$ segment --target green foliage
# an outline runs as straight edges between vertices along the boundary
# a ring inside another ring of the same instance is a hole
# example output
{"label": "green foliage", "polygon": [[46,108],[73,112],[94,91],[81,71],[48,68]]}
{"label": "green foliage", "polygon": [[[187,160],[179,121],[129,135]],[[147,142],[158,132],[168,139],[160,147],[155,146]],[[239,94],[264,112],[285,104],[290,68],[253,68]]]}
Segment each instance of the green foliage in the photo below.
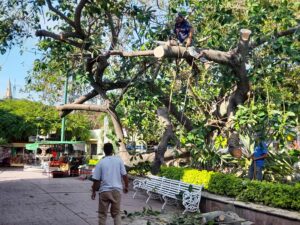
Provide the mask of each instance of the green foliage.
{"label": "green foliage", "polygon": [[187,169],[186,169],[182,177],[182,181],[189,183],[200,185],[203,185],[206,190],[208,187],[208,185],[212,175],[214,174],[214,172],[205,170]]}
{"label": "green foliage", "polygon": [[[15,141],[23,141],[28,140],[28,136],[34,136],[38,133],[39,134],[45,135],[49,133],[54,133],[59,134],[61,127],[61,120],[59,117],[58,113],[54,107],[44,105],[41,103],[24,100],[6,100],[4,101],[0,101],[0,110],[1,114],[0,121],[0,137],[8,141],[8,142]],[[68,116],[67,119],[66,126],[67,130],[66,134],[69,140],[87,140],[89,135],[90,124],[86,116],[75,113]]]}
{"label": "green foliage", "polygon": [[167,223],[167,225],[187,225],[196,224],[200,224],[200,222],[202,217],[200,213],[194,213],[192,214],[176,215],[172,218],[170,222]]}
{"label": "green foliage", "polygon": [[158,211],[156,211],[151,208],[146,208],[144,206],[142,211],[137,211],[128,213],[125,209],[124,211],[124,215],[126,215],[122,217],[123,219],[127,217],[128,218],[140,217],[151,216],[157,216],[161,213]]}
{"label": "green foliage", "polygon": [[177,167],[168,167],[162,166],[160,169],[160,176],[163,176],[171,179],[178,180],[182,180],[182,179],[184,172],[185,168]]}
{"label": "green foliage", "polygon": [[192,151],[193,155],[193,160],[191,165],[194,167],[201,169],[209,170],[218,171],[225,167],[229,165],[229,162],[234,163],[233,158],[231,155],[227,154],[223,154],[219,153],[215,147],[211,145],[207,145],[205,144],[202,149],[194,151]]}
{"label": "green foliage", "polygon": [[88,165],[91,166],[96,166],[96,164],[100,161],[97,159],[89,159],[88,161]]}
{"label": "green foliage", "polygon": [[283,208],[298,210],[300,209],[300,196],[299,198],[300,190],[299,185],[294,186],[282,184],[277,184],[265,182],[259,182],[255,181],[247,183],[246,189],[239,194],[238,197],[239,200],[246,201],[255,202],[270,206],[276,207]]}
{"label": "green foliage", "polygon": [[131,167],[128,169],[127,170],[128,173],[133,174],[131,175],[143,176],[149,173],[151,169],[151,163],[148,161],[144,161],[146,162],[140,162],[136,164],[135,164]]}
{"label": "green foliage", "polygon": [[[50,10],[44,12],[47,5],[45,0],[31,1],[5,0],[0,2],[0,53],[3,53],[14,44],[20,43],[21,38],[30,36],[33,30],[41,28],[40,17],[52,24],[46,29],[58,35],[57,41],[47,37],[39,40],[38,47],[44,54],[34,62],[34,68],[27,78],[27,88],[42,93],[45,99],[51,103],[60,101],[62,96],[61,90],[66,76],[72,80],[69,90],[70,96],[75,97],[87,93],[90,89],[89,85],[98,82],[112,104],[118,103],[116,109],[125,128],[128,132],[129,140],[137,139],[157,144],[162,132],[157,122],[156,111],[158,107],[174,105],[177,111],[187,116],[193,125],[194,130],[187,132],[182,125],[182,116],[178,119],[172,118],[174,129],[183,147],[191,151],[196,167],[212,170],[220,169],[228,159],[217,153],[216,149],[225,145],[227,139],[216,138],[215,149],[204,144],[211,131],[211,122],[221,118],[213,113],[217,105],[232,94],[237,81],[231,69],[223,65],[213,65],[209,70],[203,69],[203,64],[195,62],[201,70],[197,77],[193,76],[190,66],[183,61],[168,59],[163,60],[159,72],[154,68],[157,62],[153,63],[147,71],[142,69],[152,61],[151,57],[137,57],[127,58],[109,57],[109,66],[102,74],[96,65],[88,70],[86,54],[97,60],[109,50],[123,49],[127,51],[149,50],[157,46],[154,41],[166,41],[172,32],[176,13],[183,11],[195,29],[194,40],[196,46],[224,51],[234,50],[238,42],[238,36],[240,28],[246,28],[252,30],[251,41],[258,41],[265,36],[269,42],[251,51],[247,59],[247,75],[251,83],[249,103],[238,109],[234,126],[244,135],[252,136],[256,130],[264,130],[269,137],[280,141],[282,147],[285,143],[285,137],[299,121],[300,109],[300,93],[299,89],[300,77],[299,57],[300,53],[299,30],[293,35],[274,39],[273,35],[280,31],[296,26],[299,22],[299,5],[297,1],[225,0],[205,1],[169,0],[167,4],[152,8],[160,2],[152,1],[112,1],[94,0],[95,4],[88,3],[84,5],[80,19],[81,25],[86,37],[80,37],[78,29],[74,29],[69,21],[64,21],[62,15],[71,20],[75,18],[76,9],[78,1],[51,1],[55,9],[61,11],[61,16]],[[12,130],[20,129],[14,138],[18,139],[27,132],[33,133],[36,125],[33,120],[25,120],[24,126],[12,125]],[[78,129],[70,119],[69,128],[75,133],[69,135],[69,139],[86,138],[85,119],[80,124]],[[58,130],[59,125],[51,126],[52,122],[56,124],[57,118],[53,118],[49,124],[45,121],[38,124],[43,134],[52,129]],[[63,39],[63,34],[77,34],[69,40],[78,44],[85,43],[87,48],[75,47]],[[124,83],[128,85],[126,95],[119,91],[111,91],[116,83],[116,88],[124,88]],[[21,121],[19,117],[9,115],[7,121]],[[228,127],[216,127],[221,134]],[[198,42],[204,37],[209,37],[206,42]],[[111,132],[110,136],[115,140],[115,135]],[[42,115],[46,109],[37,114]]]}
{"label": "green foliage", "polygon": [[208,190],[213,193],[234,197],[238,196],[240,192],[242,192],[245,187],[245,184],[243,180],[235,176],[230,174],[214,173],[209,181],[208,186]]}
{"label": "green foliage", "polygon": [[168,178],[182,181],[193,184],[203,184],[206,190],[212,193],[233,197],[242,201],[258,203],[270,206],[295,210],[300,210],[300,185],[298,184],[293,185],[273,183],[264,181],[262,182],[239,178],[230,174],[223,174],[218,172],[200,171],[195,169],[171,167],[162,167],[161,169],[160,176],[164,176]]}
{"label": "green foliage", "polygon": [[269,151],[264,170],[265,170],[264,175],[265,179],[272,181],[282,181],[286,176],[290,176],[294,171],[294,166],[293,168],[294,163],[298,161],[299,160],[297,156],[294,156],[290,155],[288,150],[287,149],[283,149],[279,151],[277,150],[278,151],[271,149]]}
{"label": "green foliage", "polygon": [[7,140],[2,137],[0,137],[0,145],[5,144],[9,143],[7,141]]}
{"label": "green foliage", "polygon": [[130,94],[126,94],[118,107],[119,112],[122,117],[122,124],[127,131],[128,135],[128,141],[136,141],[140,140],[144,141],[148,143],[157,143],[162,132],[159,127],[159,124],[157,123],[156,110],[160,104],[156,95],[151,93],[142,85],[136,85],[136,89],[131,90]]}

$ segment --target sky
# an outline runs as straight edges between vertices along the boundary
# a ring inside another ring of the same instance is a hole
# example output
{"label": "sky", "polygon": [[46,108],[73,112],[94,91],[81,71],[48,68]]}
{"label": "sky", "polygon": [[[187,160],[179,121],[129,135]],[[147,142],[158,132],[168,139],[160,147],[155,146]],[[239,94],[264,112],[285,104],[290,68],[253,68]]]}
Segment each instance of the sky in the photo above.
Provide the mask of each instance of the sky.
{"label": "sky", "polygon": [[5,96],[9,78],[10,79],[13,93],[13,98],[17,98],[21,99],[22,98],[34,100],[38,100],[38,96],[36,93],[30,92],[31,98],[28,93],[23,93],[19,91],[24,88],[26,83],[25,78],[27,75],[29,70],[33,68],[34,59],[39,58],[39,54],[35,52],[35,45],[37,42],[37,40],[32,38],[25,41],[24,46],[21,50],[24,50],[22,54],[20,52],[21,48],[19,46],[15,46],[10,50],[7,51],[4,55],[0,55],[0,100]]}

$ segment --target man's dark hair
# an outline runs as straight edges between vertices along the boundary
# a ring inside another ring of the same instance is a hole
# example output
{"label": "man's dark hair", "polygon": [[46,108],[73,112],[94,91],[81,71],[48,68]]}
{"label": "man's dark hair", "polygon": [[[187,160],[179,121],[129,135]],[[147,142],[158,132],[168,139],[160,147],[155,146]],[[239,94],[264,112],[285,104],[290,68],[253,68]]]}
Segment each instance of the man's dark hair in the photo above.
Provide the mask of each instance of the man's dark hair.
{"label": "man's dark hair", "polygon": [[113,145],[110,143],[105,143],[104,146],[103,150],[104,150],[105,155],[111,155],[113,152]]}
{"label": "man's dark hair", "polygon": [[177,17],[185,18],[184,17],[184,15],[183,14],[179,12],[177,15]]}

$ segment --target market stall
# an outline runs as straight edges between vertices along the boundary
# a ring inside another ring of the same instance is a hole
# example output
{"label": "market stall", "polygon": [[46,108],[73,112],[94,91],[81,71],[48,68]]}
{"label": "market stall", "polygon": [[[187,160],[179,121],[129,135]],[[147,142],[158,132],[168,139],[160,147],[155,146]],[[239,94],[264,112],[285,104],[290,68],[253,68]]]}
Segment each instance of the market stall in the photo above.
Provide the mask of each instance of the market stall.
{"label": "market stall", "polygon": [[79,174],[78,167],[84,163],[85,147],[85,142],[77,141],[41,141],[43,142],[38,142],[26,145],[26,149],[34,152],[34,154],[38,164],[54,177],[70,176],[70,175],[74,176]]}

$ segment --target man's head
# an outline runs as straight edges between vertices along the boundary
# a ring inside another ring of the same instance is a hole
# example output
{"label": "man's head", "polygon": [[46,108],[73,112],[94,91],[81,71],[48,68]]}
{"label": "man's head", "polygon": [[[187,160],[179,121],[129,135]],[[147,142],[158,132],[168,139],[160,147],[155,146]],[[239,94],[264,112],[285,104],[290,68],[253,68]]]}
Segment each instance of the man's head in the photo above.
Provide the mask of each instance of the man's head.
{"label": "man's head", "polygon": [[176,23],[180,23],[184,21],[185,19],[182,13],[178,13],[178,14],[175,21]]}
{"label": "man's head", "polygon": [[256,141],[260,141],[264,139],[264,135],[263,132],[259,131],[258,131],[254,134],[254,138]]}
{"label": "man's head", "polygon": [[110,143],[106,143],[105,142],[104,147],[103,149],[106,156],[111,155],[112,155],[113,151],[113,145]]}

